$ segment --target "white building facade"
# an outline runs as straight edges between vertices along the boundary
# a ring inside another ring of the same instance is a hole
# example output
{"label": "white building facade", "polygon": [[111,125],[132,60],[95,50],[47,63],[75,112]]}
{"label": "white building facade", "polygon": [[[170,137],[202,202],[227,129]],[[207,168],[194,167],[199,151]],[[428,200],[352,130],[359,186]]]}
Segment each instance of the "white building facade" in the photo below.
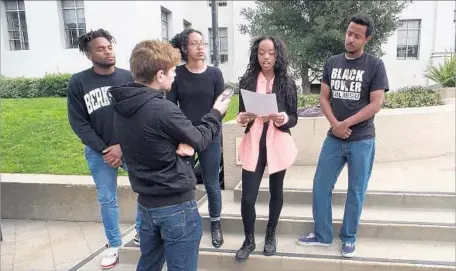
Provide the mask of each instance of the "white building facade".
{"label": "white building facade", "polygon": [[[48,1],[21,1],[9,0],[0,2],[0,74],[13,77],[25,76],[30,77],[39,77],[49,73],[73,73],[87,68],[92,64],[75,48],[74,39],[79,34],[100,28],[110,31],[116,40],[117,65],[128,70],[131,51],[136,43],[145,39],[170,39],[185,28],[190,27],[201,30],[211,45],[212,26],[210,1],[79,1],[74,0],[64,1],[60,0]],[[441,62],[441,55],[446,51],[454,51],[455,35],[454,11],[456,8],[455,1],[415,1],[399,15],[404,24],[392,35],[384,46],[386,53],[383,59],[387,68],[392,90],[409,85],[425,85],[434,84],[422,76],[428,64]],[[239,25],[247,22],[240,14],[242,7],[255,6],[254,1],[218,1],[218,21],[220,41],[220,66],[226,82],[235,82],[244,73],[248,60],[250,36],[240,34]],[[208,49],[207,60],[211,60],[212,44]]]}
{"label": "white building facade", "polygon": [[443,61],[443,56],[455,51],[455,20],[456,1],[414,1],[406,8],[405,8],[399,18],[403,24],[389,39],[383,47],[386,53],[382,58],[384,60],[392,91],[401,87],[416,85],[428,86],[436,83],[423,77],[428,65],[437,65]]}
{"label": "white building facade", "polygon": [[[211,45],[208,49],[207,57],[209,61],[212,48],[211,39],[211,27],[212,23],[210,1],[83,1],[75,0],[63,1],[59,0],[49,1],[20,1],[9,0],[0,2],[0,27],[1,65],[0,74],[12,77],[39,77],[49,73],[74,73],[87,68],[92,64],[78,50],[73,38],[83,33],[100,28],[108,30],[116,39],[117,66],[129,69],[129,58],[132,50],[136,43],[145,39],[153,39],[170,40],[175,35],[187,27],[195,28],[203,33]],[[223,72],[226,82],[236,80],[240,73],[234,73],[235,67],[240,67],[245,70],[248,58],[247,51],[249,40],[248,36],[240,34],[235,25],[244,22],[240,17],[232,14],[239,14],[240,6],[237,2],[221,1],[218,4],[221,63],[219,67]],[[243,48],[238,51],[234,48]]]}

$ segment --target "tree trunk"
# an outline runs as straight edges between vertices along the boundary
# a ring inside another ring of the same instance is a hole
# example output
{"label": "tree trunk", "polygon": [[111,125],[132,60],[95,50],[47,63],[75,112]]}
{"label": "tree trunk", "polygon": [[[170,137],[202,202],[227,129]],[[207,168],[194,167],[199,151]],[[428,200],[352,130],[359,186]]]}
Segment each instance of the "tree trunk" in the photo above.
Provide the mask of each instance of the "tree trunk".
{"label": "tree trunk", "polygon": [[302,82],[301,85],[302,89],[302,93],[306,95],[309,94],[311,94],[311,84],[309,80],[309,66],[305,64],[301,67],[301,78]]}

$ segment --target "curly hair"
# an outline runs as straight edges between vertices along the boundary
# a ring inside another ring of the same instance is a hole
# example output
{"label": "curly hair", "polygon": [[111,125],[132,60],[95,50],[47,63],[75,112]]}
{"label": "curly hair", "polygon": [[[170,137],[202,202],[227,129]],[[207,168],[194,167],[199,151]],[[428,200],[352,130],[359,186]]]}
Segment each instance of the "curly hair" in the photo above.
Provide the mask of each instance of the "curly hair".
{"label": "curly hair", "polygon": [[77,42],[78,46],[80,52],[86,54],[88,51],[88,47],[90,42],[95,39],[100,37],[104,37],[105,38],[111,43],[115,42],[115,40],[113,36],[107,31],[101,28],[100,29],[93,31],[91,31],[85,34],[81,35],[77,38]]}
{"label": "curly hair", "polygon": [[296,103],[296,86],[294,81],[288,73],[289,61],[285,45],[283,41],[275,37],[268,36],[264,36],[255,40],[252,44],[250,50],[249,64],[245,73],[240,79],[239,84],[240,88],[249,89],[253,86],[256,81],[261,70],[260,64],[258,60],[258,56],[259,44],[264,40],[270,40],[274,43],[276,61],[274,67],[275,80],[274,85],[278,86],[276,93],[278,102],[284,102],[290,104]]}
{"label": "curly hair", "polygon": [[187,62],[188,60],[188,52],[187,54],[188,47],[188,38],[191,33],[197,33],[203,36],[203,35],[200,31],[193,29],[187,29],[183,31],[182,32],[175,35],[170,42],[174,48],[178,48],[180,50],[182,61]]}

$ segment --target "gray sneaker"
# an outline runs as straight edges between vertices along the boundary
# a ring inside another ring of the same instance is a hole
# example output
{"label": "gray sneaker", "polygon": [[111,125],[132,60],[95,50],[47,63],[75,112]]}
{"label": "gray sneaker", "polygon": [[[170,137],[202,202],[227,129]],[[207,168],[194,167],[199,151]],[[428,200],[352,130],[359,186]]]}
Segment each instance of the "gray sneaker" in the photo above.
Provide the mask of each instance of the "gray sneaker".
{"label": "gray sneaker", "polygon": [[319,242],[316,237],[314,233],[312,232],[306,236],[302,236],[298,237],[296,242],[298,245],[305,246],[329,246],[332,244],[330,243],[328,244]]}
{"label": "gray sneaker", "polygon": [[347,257],[354,257],[356,253],[355,243],[351,243],[347,242],[342,244],[342,256]]}

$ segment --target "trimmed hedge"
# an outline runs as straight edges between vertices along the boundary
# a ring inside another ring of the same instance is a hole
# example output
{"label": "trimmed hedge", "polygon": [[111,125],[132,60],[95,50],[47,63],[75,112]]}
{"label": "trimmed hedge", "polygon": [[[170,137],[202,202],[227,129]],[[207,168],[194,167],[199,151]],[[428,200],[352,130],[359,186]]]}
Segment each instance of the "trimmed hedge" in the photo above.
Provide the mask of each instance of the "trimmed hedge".
{"label": "trimmed hedge", "polygon": [[41,78],[35,78],[17,77],[19,78],[0,77],[0,98],[26,98],[49,97],[66,97],[68,84],[72,74],[49,74]]}
{"label": "trimmed hedge", "polygon": [[388,92],[385,96],[383,107],[386,108],[396,108],[417,107],[421,107],[442,105],[443,103],[439,92],[428,87],[418,86],[409,86],[399,89],[394,92]]}
{"label": "trimmed hedge", "polygon": [[317,94],[310,94],[306,95],[302,94],[298,94],[298,108],[303,108],[318,107],[320,106],[319,95]]}
{"label": "trimmed hedge", "polygon": [[[418,107],[435,106],[444,104],[438,91],[432,89],[432,88],[420,86],[408,86],[397,90],[393,92],[388,92],[385,94],[385,98],[382,108],[397,108]],[[315,94],[306,95],[298,94],[298,108],[319,107],[319,95]]]}
{"label": "trimmed hedge", "polygon": [[[18,78],[0,77],[0,98],[26,98],[49,97],[66,97],[68,84],[71,74],[66,73],[64,74],[49,74],[41,78],[30,78],[20,77]],[[408,86],[393,92],[389,92],[385,95],[384,108],[394,108],[415,107],[434,106],[443,104],[441,97],[438,92],[430,88],[421,86]],[[319,94],[304,95],[299,93],[298,98],[298,108],[319,107]],[[237,83],[227,82],[224,87],[238,89]]]}

